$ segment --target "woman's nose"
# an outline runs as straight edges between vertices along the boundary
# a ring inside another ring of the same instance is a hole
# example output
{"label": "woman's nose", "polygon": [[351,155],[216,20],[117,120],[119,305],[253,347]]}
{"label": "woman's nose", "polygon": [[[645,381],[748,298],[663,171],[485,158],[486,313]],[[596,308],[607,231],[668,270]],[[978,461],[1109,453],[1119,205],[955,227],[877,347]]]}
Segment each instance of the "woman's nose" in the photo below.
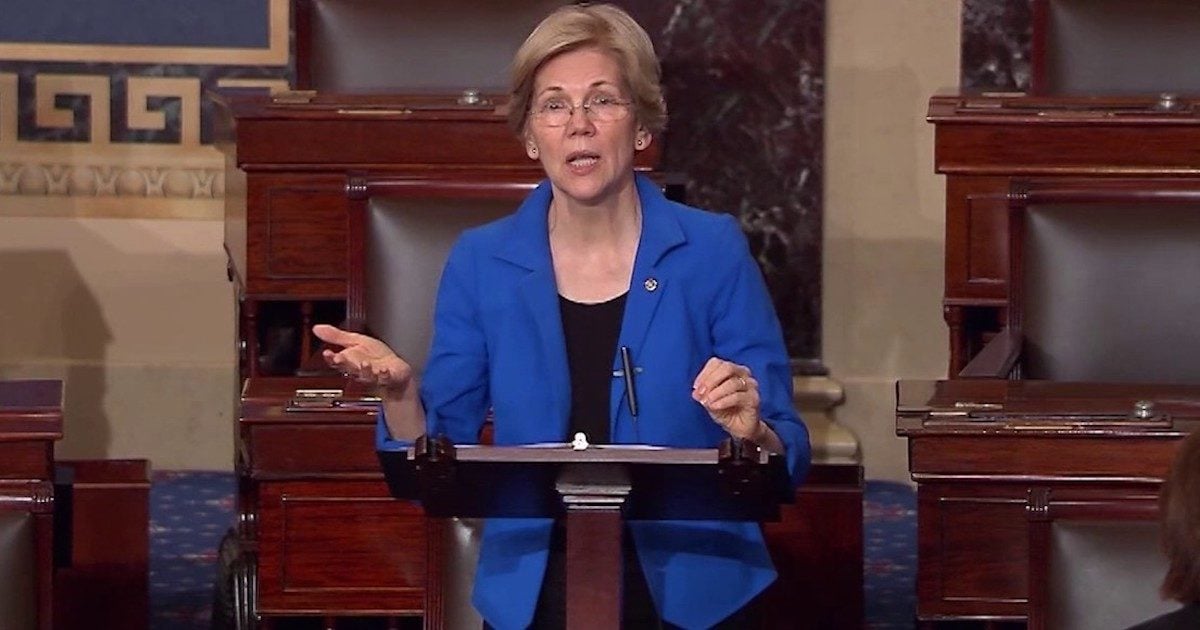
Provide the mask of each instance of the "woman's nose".
{"label": "woman's nose", "polygon": [[582,105],[572,108],[567,122],[567,128],[570,134],[587,133],[593,133],[595,130],[595,126],[586,108]]}

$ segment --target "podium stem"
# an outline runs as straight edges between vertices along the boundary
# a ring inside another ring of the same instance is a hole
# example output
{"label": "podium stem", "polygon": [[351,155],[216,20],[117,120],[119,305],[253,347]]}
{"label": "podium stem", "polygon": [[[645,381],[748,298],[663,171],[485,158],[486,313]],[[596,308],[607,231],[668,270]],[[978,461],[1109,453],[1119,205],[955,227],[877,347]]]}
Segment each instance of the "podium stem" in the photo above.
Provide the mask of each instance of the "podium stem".
{"label": "podium stem", "polygon": [[567,515],[566,618],[568,628],[584,630],[617,630],[620,626],[623,576],[622,563],[622,545],[623,525],[619,508],[570,508]]}

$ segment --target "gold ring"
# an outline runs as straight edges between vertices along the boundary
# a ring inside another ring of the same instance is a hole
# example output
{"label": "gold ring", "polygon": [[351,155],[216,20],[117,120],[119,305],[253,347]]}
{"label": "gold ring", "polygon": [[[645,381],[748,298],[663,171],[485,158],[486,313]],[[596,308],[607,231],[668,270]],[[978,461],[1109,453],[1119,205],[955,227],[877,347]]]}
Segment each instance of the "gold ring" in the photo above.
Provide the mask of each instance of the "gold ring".
{"label": "gold ring", "polygon": [[748,384],[744,377],[738,376],[741,386],[739,391],[748,391]]}

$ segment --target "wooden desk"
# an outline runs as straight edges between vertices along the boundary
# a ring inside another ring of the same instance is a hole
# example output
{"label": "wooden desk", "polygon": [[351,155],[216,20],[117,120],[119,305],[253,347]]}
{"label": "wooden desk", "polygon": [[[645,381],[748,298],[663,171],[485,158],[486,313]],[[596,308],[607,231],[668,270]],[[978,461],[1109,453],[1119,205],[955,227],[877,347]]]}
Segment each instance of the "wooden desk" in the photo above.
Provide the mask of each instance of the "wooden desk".
{"label": "wooden desk", "polygon": [[34,523],[35,569],[38,627],[47,630],[52,627],[53,587],[53,466],[54,442],[62,437],[63,386],[60,380],[24,380],[20,381],[0,381],[0,510],[27,512],[32,516]]}
{"label": "wooden desk", "polygon": [[[918,492],[918,539],[917,616],[923,621],[966,618],[1024,620],[1029,610],[1027,502],[1032,492],[1137,500],[1156,492],[1167,472],[1179,439],[1200,423],[1200,386],[1116,385],[973,379],[942,381],[900,381],[897,393],[897,434],[908,439],[910,471]],[[1131,417],[1135,401],[1154,400],[1153,417],[1142,420]]]}
{"label": "wooden desk", "polygon": [[[293,375],[301,360],[312,353],[311,326],[316,323],[341,323],[346,315],[348,218],[354,182],[384,174],[403,181],[388,194],[414,197],[467,198],[500,190],[526,190],[545,176],[539,165],[528,158],[500,109],[502,97],[483,95],[479,102],[461,103],[454,96],[406,95],[313,95],[290,101],[253,90],[229,90],[216,95],[219,111],[216,143],[225,155],[226,204],[224,245],[228,258],[228,274],[236,292],[241,377]],[[636,167],[649,171],[660,161],[661,141],[636,156]]]}
{"label": "wooden desk", "polygon": [[1162,178],[1200,176],[1200,159],[1195,148],[1200,145],[1200,110],[1188,102],[1178,103],[1174,109],[1162,110],[1155,98],[988,96],[969,94],[950,94],[931,97],[927,119],[935,125],[935,170],[946,177],[946,212],[944,317],[949,327],[950,354],[949,374],[956,375],[1002,325],[1008,301],[1009,271],[1007,221],[1008,196],[1014,179],[1143,177]]}
{"label": "wooden desk", "polygon": [[[247,380],[237,434],[237,465],[240,557],[235,565],[235,587],[246,603],[237,611],[247,623],[255,613],[265,619],[309,614],[331,620],[341,616],[403,617],[423,614],[427,562],[440,562],[440,557],[427,555],[428,525],[420,507],[390,498],[374,449],[375,415],[368,411],[284,411],[296,388],[340,389],[348,385],[343,378],[261,378]],[[862,467],[854,463],[827,462],[815,464],[794,505],[783,505],[781,522],[765,524],[767,540],[781,577],[767,592],[767,610],[797,609],[821,628],[861,628],[862,619]],[[767,615],[770,628],[791,627],[791,616]],[[348,394],[362,393],[350,387]]]}
{"label": "wooden desk", "polygon": [[317,378],[260,378],[246,381],[237,435],[238,529],[242,554],[236,576],[238,591],[248,597],[238,613],[247,619],[255,613],[265,618],[296,615],[393,617],[422,614],[425,578],[425,518],[418,505],[393,500],[384,482],[374,447],[375,415],[372,410],[288,412],[285,407],[297,388],[341,389],[347,386],[345,379]]}

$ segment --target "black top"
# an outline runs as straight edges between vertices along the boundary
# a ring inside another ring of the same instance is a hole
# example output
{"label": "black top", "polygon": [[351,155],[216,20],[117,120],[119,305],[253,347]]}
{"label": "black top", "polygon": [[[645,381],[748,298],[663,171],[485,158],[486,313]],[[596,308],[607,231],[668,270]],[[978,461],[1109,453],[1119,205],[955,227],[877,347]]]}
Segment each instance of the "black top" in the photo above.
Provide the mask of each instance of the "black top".
{"label": "black top", "polygon": [[571,400],[568,440],[572,439],[575,433],[584,432],[589,443],[601,444],[610,442],[610,396],[615,356],[627,294],[623,294],[606,302],[591,304],[577,303],[560,296],[560,308],[570,376]]}

